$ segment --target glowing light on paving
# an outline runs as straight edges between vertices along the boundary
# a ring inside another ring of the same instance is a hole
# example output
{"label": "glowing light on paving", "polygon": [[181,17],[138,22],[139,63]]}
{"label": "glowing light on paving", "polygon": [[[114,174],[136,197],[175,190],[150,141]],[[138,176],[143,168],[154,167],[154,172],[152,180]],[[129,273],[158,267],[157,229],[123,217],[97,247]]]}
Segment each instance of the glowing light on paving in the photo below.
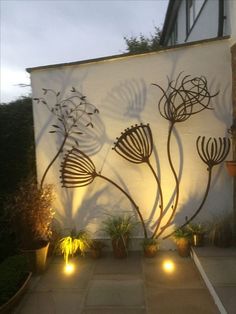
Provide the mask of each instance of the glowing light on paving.
{"label": "glowing light on paving", "polygon": [[168,273],[172,273],[175,269],[175,267],[174,263],[170,260],[166,260],[165,262],[164,260],[162,267],[163,265],[163,270]]}
{"label": "glowing light on paving", "polygon": [[71,275],[74,271],[75,268],[73,264],[69,263],[65,265],[64,271],[67,275]]}

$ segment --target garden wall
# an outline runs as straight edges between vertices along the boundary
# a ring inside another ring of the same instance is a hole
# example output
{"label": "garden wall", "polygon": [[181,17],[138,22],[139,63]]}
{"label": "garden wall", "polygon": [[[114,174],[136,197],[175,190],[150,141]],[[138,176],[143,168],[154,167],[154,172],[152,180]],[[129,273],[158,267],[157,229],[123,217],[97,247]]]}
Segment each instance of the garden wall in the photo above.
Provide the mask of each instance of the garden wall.
{"label": "garden wall", "polygon": [[[172,206],[175,182],[167,160],[166,146],[168,131],[168,121],[161,117],[157,105],[163,93],[151,83],[159,84],[165,89],[168,83],[167,76],[172,80],[176,78],[180,72],[184,71],[183,75],[206,76],[211,95],[220,90],[219,95],[212,99],[211,103],[214,110],[205,110],[184,122],[176,124],[171,151],[178,175],[181,179],[179,204],[175,222],[181,223],[196,210],[201,202],[207,183],[207,171],[206,166],[199,157],[196,150],[196,140],[199,135],[209,137],[226,136],[232,121],[231,78],[231,64],[230,43],[229,39],[210,41],[138,55],[113,57],[97,60],[29,69],[32,83],[33,97],[46,97],[49,104],[54,101],[53,97],[43,96],[43,87],[60,93],[61,98],[70,96],[72,86],[88,97],[86,99],[97,107],[100,113],[93,118],[93,128],[87,127],[87,134],[78,135],[79,148],[90,156],[99,171],[119,184],[130,193],[144,215],[150,229],[154,229],[153,222],[159,213],[157,184],[149,168],[144,164],[132,164],[121,157],[112,149],[114,141],[124,129],[134,124],[149,123],[153,133],[154,151],[150,161],[160,177],[163,190],[165,207]],[[125,212],[132,213],[132,207],[129,201],[113,186],[99,178],[86,187],[74,189],[60,188],[60,159],[55,162],[46,177],[45,183],[54,183],[57,195],[55,203],[56,217],[63,228],[87,228],[97,237],[102,237],[101,222],[109,214]],[[54,117],[43,104],[34,101],[34,115],[37,168],[39,180],[61,144],[61,138],[57,135],[49,132],[55,122]],[[198,221],[210,221],[216,216],[232,210],[233,191],[231,178],[227,175],[224,164],[213,169],[212,187]],[[74,143],[69,141],[66,146],[68,150]],[[169,242],[165,241],[161,246],[168,247]],[[137,236],[141,237],[142,233],[137,231]]]}

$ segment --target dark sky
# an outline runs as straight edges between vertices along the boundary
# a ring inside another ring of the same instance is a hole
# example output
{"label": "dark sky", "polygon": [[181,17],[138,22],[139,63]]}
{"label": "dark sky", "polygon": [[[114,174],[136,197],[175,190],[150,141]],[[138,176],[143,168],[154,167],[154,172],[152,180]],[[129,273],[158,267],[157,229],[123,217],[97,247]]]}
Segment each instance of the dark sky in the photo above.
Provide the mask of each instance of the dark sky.
{"label": "dark sky", "polygon": [[122,1],[111,0],[103,1],[97,0],[63,1],[54,0],[48,1],[28,0],[1,0],[1,93],[0,102],[7,102],[30,92],[30,88],[23,88],[16,85],[22,83],[29,84],[29,77],[24,68],[43,65],[76,61],[122,53],[125,49],[124,35],[128,37],[142,33],[149,36],[154,30],[154,26],[162,27],[167,7],[168,0],[130,0]]}

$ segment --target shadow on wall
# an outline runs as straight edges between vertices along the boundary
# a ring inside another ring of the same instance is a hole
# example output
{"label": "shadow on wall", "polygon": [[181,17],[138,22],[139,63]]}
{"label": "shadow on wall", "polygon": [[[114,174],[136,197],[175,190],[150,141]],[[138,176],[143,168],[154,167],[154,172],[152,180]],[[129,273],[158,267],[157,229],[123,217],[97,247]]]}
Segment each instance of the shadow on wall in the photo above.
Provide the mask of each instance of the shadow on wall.
{"label": "shadow on wall", "polygon": [[[218,168],[214,170],[214,176],[212,182],[212,187],[209,193],[209,197],[204,205],[202,210],[197,217],[193,222],[198,221],[206,224],[211,221],[220,214],[224,214],[224,207],[226,210],[225,212],[233,212],[232,204],[231,200],[227,197],[228,195],[226,191],[222,192],[222,186],[229,186],[230,187],[227,173],[225,167],[221,164]],[[196,190],[189,194],[188,198],[182,206],[179,206],[179,210],[176,215],[176,218],[172,225],[172,226],[176,225],[179,226],[184,223],[184,217],[190,217],[193,213],[199,206],[202,201],[202,196],[199,191]],[[211,194],[217,195],[221,196],[217,198],[217,208],[216,208],[214,200],[210,198]],[[207,171],[204,172],[203,168],[203,175],[205,172],[206,180],[207,181]],[[205,185],[207,185],[206,181]]]}
{"label": "shadow on wall", "polygon": [[140,79],[131,79],[122,81],[119,85],[114,87],[108,94],[104,101],[103,114],[111,118],[115,121],[117,120],[121,121],[133,119],[137,120],[137,122],[141,122],[140,120],[140,116],[144,109],[146,105],[147,97],[147,87],[145,82],[142,78]]}

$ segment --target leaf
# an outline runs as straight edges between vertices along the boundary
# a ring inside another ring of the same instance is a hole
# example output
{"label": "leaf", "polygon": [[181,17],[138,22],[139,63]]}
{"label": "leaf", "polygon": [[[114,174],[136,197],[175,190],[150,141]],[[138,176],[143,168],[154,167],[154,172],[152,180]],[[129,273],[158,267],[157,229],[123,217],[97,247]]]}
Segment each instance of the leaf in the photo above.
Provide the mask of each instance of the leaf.
{"label": "leaf", "polygon": [[89,115],[93,115],[94,114],[90,112],[86,113]]}
{"label": "leaf", "polygon": [[60,127],[56,125],[52,125],[52,127],[56,128],[60,128]]}
{"label": "leaf", "polygon": [[99,111],[96,107],[94,110],[94,113],[99,113]]}
{"label": "leaf", "polygon": [[76,92],[76,89],[73,87],[72,86],[71,92]]}
{"label": "leaf", "polygon": [[43,88],[42,88],[44,96],[45,95],[47,94],[47,89]]}
{"label": "leaf", "polygon": [[33,100],[38,101],[39,101],[39,98],[33,98]]}
{"label": "leaf", "polygon": [[46,105],[48,103],[44,100],[42,100],[42,103]]}
{"label": "leaf", "polygon": [[83,132],[77,131],[72,132],[75,134],[79,134],[79,135],[83,134]]}
{"label": "leaf", "polygon": [[75,143],[78,147],[79,145],[79,144],[77,140],[74,140]]}
{"label": "leaf", "polygon": [[92,123],[91,122],[87,124],[86,127],[91,126],[93,128],[94,127]]}
{"label": "leaf", "polygon": [[63,119],[62,119],[58,117],[58,120],[62,122],[63,122]]}
{"label": "leaf", "polygon": [[60,92],[59,92],[55,95],[58,96],[60,95]]}
{"label": "leaf", "polygon": [[81,96],[80,98],[81,100],[85,100],[86,98],[86,96]]}
{"label": "leaf", "polygon": [[49,131],[49,133],[56,133],[56,131]]}

